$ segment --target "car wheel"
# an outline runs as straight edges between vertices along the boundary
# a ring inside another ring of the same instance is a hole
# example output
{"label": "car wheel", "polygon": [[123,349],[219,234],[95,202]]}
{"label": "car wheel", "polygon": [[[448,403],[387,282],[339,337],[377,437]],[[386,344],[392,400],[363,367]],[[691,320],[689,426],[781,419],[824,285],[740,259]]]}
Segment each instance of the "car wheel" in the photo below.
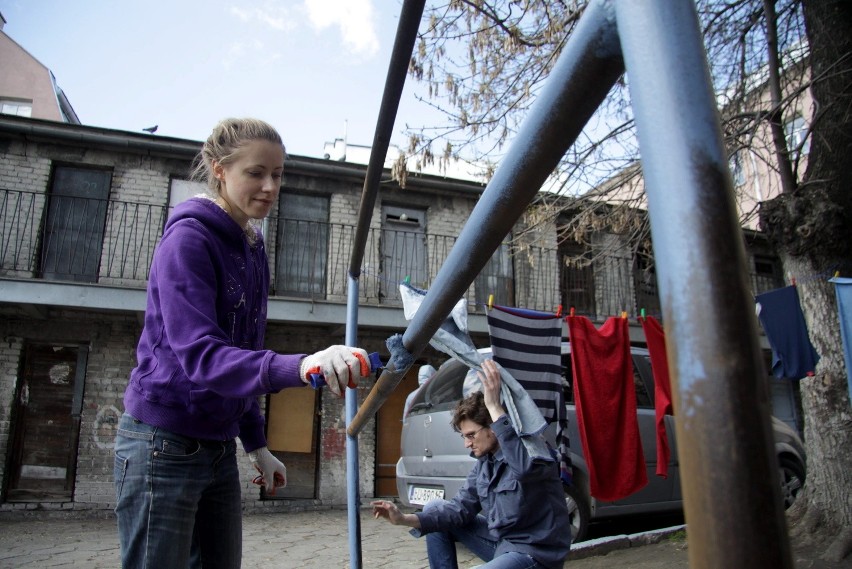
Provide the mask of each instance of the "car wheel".
{"label": "car wheel", "polygon": [[570,526],[572,537],[572,543],[576,543],[585,539],[590,519],[590,508],[587,499],[583,496],[581,491],[572,485],[563,484],[566,502],[568,506],[570,519]]}
{"label": "car wheel", "polygon": [[787,457],[779,457],[779,471],[781,483],[781,489],[785,510],[789,508],[794,502],[798,494],[801,490],[804,484],[805,478],[805,471],[803,465],[795,459]]}

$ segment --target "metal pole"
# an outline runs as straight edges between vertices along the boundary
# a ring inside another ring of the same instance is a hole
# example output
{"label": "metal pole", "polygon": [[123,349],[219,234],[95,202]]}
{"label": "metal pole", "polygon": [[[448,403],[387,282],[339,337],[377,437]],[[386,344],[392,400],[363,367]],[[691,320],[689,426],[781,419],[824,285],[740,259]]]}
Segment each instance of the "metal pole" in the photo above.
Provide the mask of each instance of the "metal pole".
{"label": "metal pole", "polygon": [[[510,149],[473,211],[414,318],[403,335],[402,344],[412,357],[404,358],[410,363],[422,352],[437,329],[474,280],[579,134],[624,69],[614,22],[610,10],[600,2],[593,2],[588,7],[567,43],[542,91],[512,144]],[[387,366],[347,431],[354,436],[374,414],[401,380],[408,368]]]}
{"label": "metal pole", "polygon": [[[346,443],[347,503],[348,532],[350,560],[350,568],[355,569],[360,569],[362,565],[361,544],[361,528],[359,511],[360,501],[360,482],[358,442],[358,437],[347,434]],[[350,274],[348,280],[347,312],[346,327],[346,346],[357,346],[358,299],[359,293],[358,280]],[[351,422],[358,410],[358,394],[357,389],[346,388],[345,411],[347,425]]]}
{"label": "metal pole", "polygon": [[689,561],[692,568],[770,567],[793,568],[772,444],[768,394],[764,382],[766,375],[760,354],[753,300],[749,293],[744,247],[705,54],[695,7],[690,0],[615,0],[615,8],[639,138],[669,358],[675,389],[676,430],[689,535]]}
{"label": "metal pole", "polygon": [[352,276],[359,277],[364,251],[370,228],[370,223],[398,108],[424,7],[426,0],[406,0],[402,8],[384,91],[371,150],[370,159],[364,183],[349,271]]}
{"label": "metal pole", "polygon": [[[371,151],[371,155],[364,183],[355,238],[352,250],[348,279],[346,334],[346,346],[357,346],[359,287],[358,281],[371,219],[380,180],[414,44],[426,0],[406,0],[402,8]],[[362,569],[360,514],[360,487],[358,441],[357,434],[347,433],[346,446],[347,468],[347,499],[350,569]],[[358,398],[357,389],[346,389],[345,410],[347,425],[351,424],[358,410]]]}

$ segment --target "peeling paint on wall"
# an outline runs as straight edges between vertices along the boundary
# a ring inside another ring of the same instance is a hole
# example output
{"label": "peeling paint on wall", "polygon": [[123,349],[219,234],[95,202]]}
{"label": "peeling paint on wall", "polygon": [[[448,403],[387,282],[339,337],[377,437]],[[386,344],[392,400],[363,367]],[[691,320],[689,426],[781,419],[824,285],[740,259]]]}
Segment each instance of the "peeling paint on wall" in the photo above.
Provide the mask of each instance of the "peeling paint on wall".
{"label": "peeling paint on wall", "polygon": [[93,438],[97,447],[101,449],[113,449],[121,412],[113,405],[106,405],[99,408],[93,427]]}
{"label": "peeling paint on wall", "polygon": [[50,382],[55,385],[68,385],[71,380],[71,367],[66,363],[61,363],[52,366],[49,371]]}

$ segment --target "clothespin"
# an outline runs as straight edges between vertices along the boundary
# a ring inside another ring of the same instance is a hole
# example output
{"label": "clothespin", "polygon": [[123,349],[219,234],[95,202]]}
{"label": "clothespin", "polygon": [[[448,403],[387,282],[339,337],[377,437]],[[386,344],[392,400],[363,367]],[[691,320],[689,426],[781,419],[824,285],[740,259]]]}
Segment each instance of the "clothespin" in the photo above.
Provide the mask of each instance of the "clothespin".
{"label": "clothespin", "polygon": [[556,313],[556,317],[561,317],[562,315],[562,304],[558,305]]}
{"label": "clothespin", "polygon": [[576,316],[575,315],[575,307],[573,306],[571,306],[569,310],[569,315],[572,317]]}
{"label": "clothespin", "polygon": [[621,313],[621,317],[624,319],[627,319],[627,311],[622,311]]}
{"label": "clothespin", "polygon": [[488,304],[488,308],[489,310],[493,308],[493,301],[494,295],[492,294],[489,295]]}
{"label": "clothespin", "polygon": [[839,278],[840,276],[840,271],[838,270],[836,270],[834,274],[834,278]]}
{"label": "clothespin", "polygon": [[640,318],[644,320],[646,316],[646,313],[644,308],[643,307],[640,311]]}
{"label": "clothespin", "polygon": [[406,275],[403,282],[407,285],[410,285],[410,275]]}
{"label": "clothespin", "polygon": [[795,287],[796,285],[796,279],[797,278],[793,277],[791,279],[791,285]]}

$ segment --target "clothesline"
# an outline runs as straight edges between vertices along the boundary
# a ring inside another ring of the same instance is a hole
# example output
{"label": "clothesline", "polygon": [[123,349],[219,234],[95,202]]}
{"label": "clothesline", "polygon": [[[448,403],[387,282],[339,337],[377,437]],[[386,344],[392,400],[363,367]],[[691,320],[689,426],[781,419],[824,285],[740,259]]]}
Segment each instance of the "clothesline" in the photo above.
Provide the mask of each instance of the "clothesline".
{"label": "clothesline", "polygon": [[842,272],[849,273],[852,266],[849,262],[842,262],[834,265],[823,271],[802,276],[790,276],[790,285],[795,286],[805,284],[809,284],[815,281],[822,281],[827,280],[833,277],[840,277]]}

